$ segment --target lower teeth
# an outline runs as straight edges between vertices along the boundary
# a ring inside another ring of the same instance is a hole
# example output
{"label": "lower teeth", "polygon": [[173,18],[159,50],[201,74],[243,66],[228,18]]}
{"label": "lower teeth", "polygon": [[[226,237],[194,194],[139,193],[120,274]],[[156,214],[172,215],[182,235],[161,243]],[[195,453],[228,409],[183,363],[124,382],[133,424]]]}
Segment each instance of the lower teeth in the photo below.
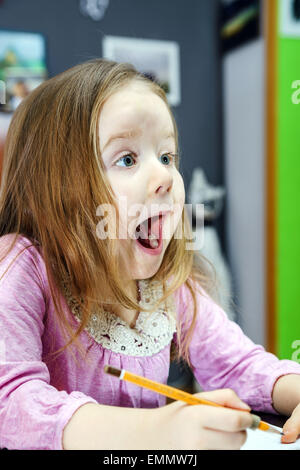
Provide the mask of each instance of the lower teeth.
{"label": "lower teeth", "polygon": [[158,241],[154,235],[150,235],[149,238],[150,244],[152,249],[153,248],[157,248],[159,243],[158,242]]}
{"label": "lower teeth", "polygon": [[150,240],[151,249],[152,248],[157,248],[158,246],[158,242],[155,238],[155,240]]}

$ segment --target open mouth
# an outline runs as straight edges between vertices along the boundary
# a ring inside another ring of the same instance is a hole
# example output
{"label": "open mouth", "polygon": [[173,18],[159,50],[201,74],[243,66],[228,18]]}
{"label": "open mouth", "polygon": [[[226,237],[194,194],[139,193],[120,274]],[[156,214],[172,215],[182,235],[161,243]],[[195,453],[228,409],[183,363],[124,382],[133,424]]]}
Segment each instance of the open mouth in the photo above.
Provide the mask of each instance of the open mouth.
{"label": "open mouth", "polygon": [[162,218],[164,217],[160,214],[149,218],[144,221],[136,227],[136,239],[138,244],[145,248],[149,250],[157,250],[161,247],[162,243]]}

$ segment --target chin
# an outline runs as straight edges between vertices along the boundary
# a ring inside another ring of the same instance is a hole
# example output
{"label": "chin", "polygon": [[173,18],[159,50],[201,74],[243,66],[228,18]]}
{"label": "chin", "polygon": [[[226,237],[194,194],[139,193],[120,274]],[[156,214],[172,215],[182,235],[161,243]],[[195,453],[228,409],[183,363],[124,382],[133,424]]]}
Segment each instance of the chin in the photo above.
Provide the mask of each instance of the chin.
{"label": "chin", "polygon": [[135,268],[131,270],[131,272],[136,280],[148,279],[154,276],[158,271],[162,263],[164,255],[164,250],[161,255],[162,256],[157,257],[156,260],[150,260],[150,261],[144,258],[135,259]]}
{"label": "chin", "polygon": [[142,267],[139,269],[135,270],[132,272],[131,273],[131,278],[136,280],[140,280],[149,279],[153,277],[158,271],[161,263],[160,263],[156,266],[146,267]]}

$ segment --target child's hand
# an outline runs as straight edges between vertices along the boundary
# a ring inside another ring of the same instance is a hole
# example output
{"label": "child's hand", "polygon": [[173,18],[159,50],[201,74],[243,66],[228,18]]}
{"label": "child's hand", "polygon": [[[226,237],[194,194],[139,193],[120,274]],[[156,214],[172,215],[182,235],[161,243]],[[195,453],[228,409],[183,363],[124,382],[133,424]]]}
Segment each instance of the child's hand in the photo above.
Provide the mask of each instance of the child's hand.
{"label": "child's hand", "polygon": [[[250,413],[236,410],[205,405],[190,405],[177,401],[159,409],[162,411],[159,429],[162,449],[207,449],[211,450],[222,449],[239,449],[245,442],[247,435],[245,430],[252,425],[252,418]],[[227,406],[234,408],[240,408],[251,409],[230,389],[223,389],[210,392],[197,393],[196,396]]]}
{"label": "child's hand", "polygon": [[300,403],[294,410],[291,416],[290,417],[286,422],[283,427],[283,430],[284,434],[281,439],[282,443],[290,443],[295,442],[298,437],[300,434]]}
{"label": "child's hand", "polygon": [[291,443],[295,441],[300,433],[300,374],[288,374],[280,377],[279,378],[274,385],[272,394],[273,406],[277,412],[283,415],[290,416],[290,417],[286,422],[283,427],[284,436],[282,436],[281,443]]}

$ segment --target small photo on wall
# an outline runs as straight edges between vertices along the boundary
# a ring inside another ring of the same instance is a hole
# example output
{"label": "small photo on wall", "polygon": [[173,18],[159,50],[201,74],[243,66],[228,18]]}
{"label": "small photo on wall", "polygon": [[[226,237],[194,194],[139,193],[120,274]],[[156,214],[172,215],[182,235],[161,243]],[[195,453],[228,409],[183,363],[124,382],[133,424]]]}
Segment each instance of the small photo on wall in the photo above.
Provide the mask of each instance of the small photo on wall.
{"label": "small photo on wall", "polygon": [[118,62],[124,62],[131,63],[140,72],[152,80],[158,83],[166,92],[168,101],[171,106],[175,106],[179,105],[181,100],[180,85],[180,56],[178,43],[170,41],[151,40],[130,38],[111,36],[106,36],[103,40],[103,49],[102,54],[104,58]]}
{"label": "small photo on wall", "polygon": [[46,55],[46,48],[44,36],[38,33],[0,30],[0,79],[1,83],[5,89],[5,98],[3,95],[1,100],[0,111],[13,112],[24,98],[36,87],[47,78]]}

